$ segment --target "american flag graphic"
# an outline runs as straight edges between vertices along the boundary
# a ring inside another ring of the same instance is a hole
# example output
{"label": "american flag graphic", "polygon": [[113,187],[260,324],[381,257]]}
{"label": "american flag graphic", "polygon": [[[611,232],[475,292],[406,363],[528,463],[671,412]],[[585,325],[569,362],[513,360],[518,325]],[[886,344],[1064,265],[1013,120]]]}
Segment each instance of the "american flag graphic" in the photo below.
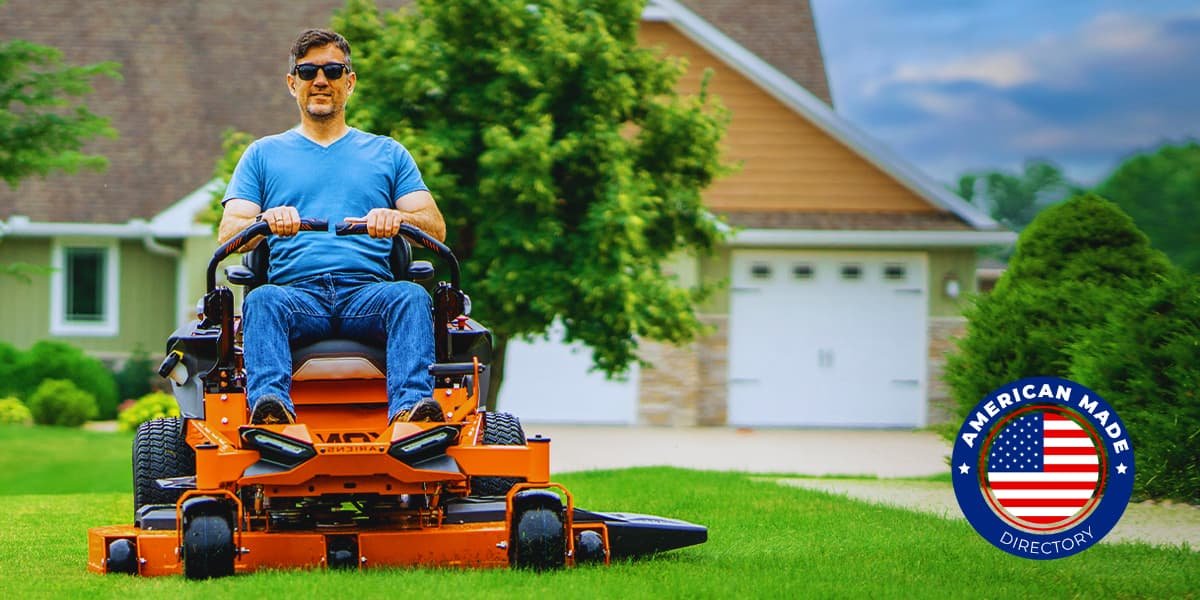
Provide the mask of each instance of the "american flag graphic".
{"label": "american flag graphic", "polygon": [[1049,411],[1028,413],[1012,420],[994,438],[987,460],[987,483],[992,496],[1011,520],[1021,524],[1048,527],[1068,522],[1091,502],[1099,482],[1099,456],[1092,439],[1076,422],[1062,415]]}

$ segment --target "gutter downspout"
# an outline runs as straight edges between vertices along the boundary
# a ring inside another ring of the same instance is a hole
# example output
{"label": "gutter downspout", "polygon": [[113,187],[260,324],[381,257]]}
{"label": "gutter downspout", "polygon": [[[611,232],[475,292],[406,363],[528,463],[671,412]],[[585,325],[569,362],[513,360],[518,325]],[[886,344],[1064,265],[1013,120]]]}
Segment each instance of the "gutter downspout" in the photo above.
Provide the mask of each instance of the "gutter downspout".
{"label": "gutter downspout", "polygon": [[145,249],[152,254],[174,259],[176,307],[176,313],[173,319],[176,325],[184,318],[180,315],[188,314],[184,296],[186,292],[186,276],[182,256],[182,250],[161,243],[156,240],[152,229],[146,221],[139,219],[134,221],[143,231],[142,242]]}

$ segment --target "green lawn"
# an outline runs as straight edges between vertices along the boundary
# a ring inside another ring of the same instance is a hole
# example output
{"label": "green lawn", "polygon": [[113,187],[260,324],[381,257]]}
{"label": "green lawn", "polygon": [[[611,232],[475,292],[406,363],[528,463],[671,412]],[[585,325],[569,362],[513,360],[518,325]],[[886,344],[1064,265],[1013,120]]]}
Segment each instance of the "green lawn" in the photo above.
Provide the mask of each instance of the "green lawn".
{"label": "green lawn", "polygon": [[[103,577],[86,572],[86,528],[130,521],[130,493],[109,488],[128,485],[128,436],[42,429],[13,431],[0,429],[0,451],[6,486],[0,506],[0,595],[7,597],[259,597],[281,594],[340,597],[514,598],[532,596],[549,598],[604,597],[623,598],[848,597],[1189,597],[1200,593],[1200,553],[1130,544],[1102,545],[1070,558],[1047,562],[1017,559],[982,541],[965,522],[866,504],[826,494],[753,480],[747,475],[662,468],[645,468],[568,474],[555,478],[571,489],[579,505],[590,509],[649,513],[686,519],[709,526],[709,543],[638,561],[540,574],[507,571],[384,570],[357,572],[273,572],[191,583],[178,577],[159,578]],[[84,464],[91,455],[95,473],[119,474],[123,483],[100,484],[95,476],[80,481],[75,494],[64,484],[48,483],[45,460],[13,458],[14,452],[33,453],[48,439],[60,448],[80,447],[85,453],[66,462]],[[21,476],[27,465],[37,477]]]}

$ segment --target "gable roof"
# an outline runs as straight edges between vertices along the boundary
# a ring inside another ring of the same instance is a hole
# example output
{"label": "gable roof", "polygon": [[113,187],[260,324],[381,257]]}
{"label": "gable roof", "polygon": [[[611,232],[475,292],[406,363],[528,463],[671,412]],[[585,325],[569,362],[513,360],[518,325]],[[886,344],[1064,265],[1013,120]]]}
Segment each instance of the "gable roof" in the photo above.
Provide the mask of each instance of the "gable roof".
{"label": "gable roof", "polygon": [[[122,81],[95,80],[95,92],[84,100],[95,113],[110,117],[119,139],[93,141],[87,149],[109,158],[107,171],[24,179],[16,191],[0,184],[0,222],[21,214],[34,223],[124,223],[134,219],[151,219],[209,182],[220,151],[221,131],[232,128],[264,136],[296,125],[295,104],[282,85],[287,51],[296,34],[306,27],[327,24],[333,11],[344,5],[342,0],[256,0],[252,11],[237,0],[212,0],[200,3],[153,0],[96,0],[83,12],[74,0],[10,0],[0,5],[0,38],[20,38],[60,48],[69,65],[112,60],[122,63]],[[809,88],[818,101],[829,102],[828,84],[808,0],[764,0],[749,4],[732,0],[686,0],[689,8],[772,62],[788,77]],[[383,0],[380,6],[390,10],[408,4],[408,0]]]}
{"label": "gable roof", "polygon": [[948,190],[911,164],[837,114],[830,106],[794,80],[676,0],[652,0],[652,18],[669,21],[694,42],[732,67],[788,107],[915,193],[956,216],[975,229],[996,231],[1001,226],[989,216]]}

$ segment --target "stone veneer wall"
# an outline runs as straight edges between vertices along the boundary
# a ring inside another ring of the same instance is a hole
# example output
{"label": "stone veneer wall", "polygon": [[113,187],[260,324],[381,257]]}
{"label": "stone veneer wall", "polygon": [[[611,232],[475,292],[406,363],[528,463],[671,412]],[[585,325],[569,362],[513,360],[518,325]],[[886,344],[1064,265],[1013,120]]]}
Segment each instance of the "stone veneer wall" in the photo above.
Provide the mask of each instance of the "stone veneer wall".
{"label": "stone veneer wall", "polygon": [[930,317],[929,322],[928,387],[927,410],[927,425],[935,425],[953,421],[952,401],[949,394],[949,390],[942,378],[946,361],[946,354],[954,348],[954,339],[965,334],[967,321],[962,317]]}
{"label": "stone veneer wall", "polygon": [[712,333],[685,345],[678,346],[656,342],[642,342],[640,347],[641,357],[653,365],[639,370],[638,423],[659,426],[723,425],[726,421],[727,390],[728,316],[701,315],[701,320],[712,328]]}

